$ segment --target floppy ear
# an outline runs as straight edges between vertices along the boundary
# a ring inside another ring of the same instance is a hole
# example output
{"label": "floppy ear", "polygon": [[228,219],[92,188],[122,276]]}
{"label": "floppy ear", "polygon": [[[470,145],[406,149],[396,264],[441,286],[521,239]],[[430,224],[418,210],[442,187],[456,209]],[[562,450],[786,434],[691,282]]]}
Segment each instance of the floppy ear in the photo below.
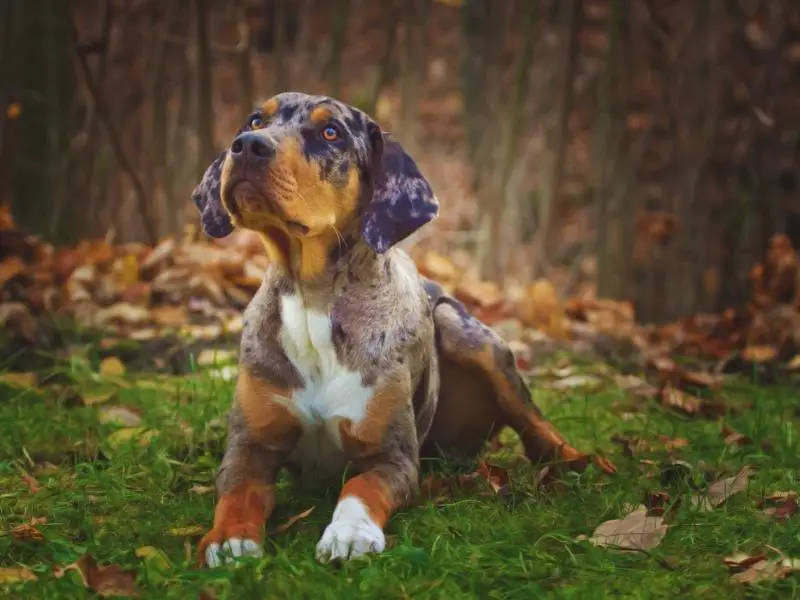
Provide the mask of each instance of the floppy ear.
{"label": "floppy ear", "polygon": [[229,215],[222,204],[220,192],[220,182],[223,165],[227,155],[227,149],[216,159],[210,165],[205,172],[201,181],[194,189],[192,197],[200,213],[203,230],[210,236],[216,238],[225,237],[233,232],[234,228]]}
{"label": "floppy ear", "polygon": [[384,253],[391,247],[404,239],[437,216],[439,206],[438,201],[429,183],[420,172],[415,162],[403,149],[399,143],[385,135],[377,124],[371,122],[368,127],[372,148],[372,196],[365,208],[362,223],[361,234],[366,243],[377,253]]}

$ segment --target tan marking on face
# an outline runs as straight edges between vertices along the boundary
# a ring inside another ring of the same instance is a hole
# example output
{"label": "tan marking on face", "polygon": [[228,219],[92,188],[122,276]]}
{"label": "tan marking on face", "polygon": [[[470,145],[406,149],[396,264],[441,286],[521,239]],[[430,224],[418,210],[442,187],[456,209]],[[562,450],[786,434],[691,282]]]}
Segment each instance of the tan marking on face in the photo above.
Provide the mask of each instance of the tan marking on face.
{"label": "tan marking on face", "polygon": [[395,508],[385,482],[377,475],[370,473],[365,473],[356,476],[347,481],[340,492],[339,502],[348,497],[355,497],[362,501],[366,507],[370,517],[376,525],[383,528],[391,515]]}
{"label": "tan marking on face", "polygon": [[202,565],[205,560],[205,550],[212,543],[221,543],[230,538],[249,539],[259,542],[264,538],[264,526],[275,505],[275,495],[274,486],[251,480],[246,482],[219,498],[215,508],[214,524],[211,530],[203,537],[198,546],[198,557]]}
{"label": "tan marking on face", "polygon": [[291,390],[278,387],[254,376],[242,365],[236,386],[236,402],[242,413],[245,422],[252,435],[258,439],[263,439],[270,449],[287,450],[292,448],[302,433],[301,422],[285,407],[291,398]]}
{"label": "tan marking on face", "polygon": [[273,97],[266,101],[262,106],[261,111],[265,118],[269,118],[273,117],[279,108],[279,101]]}
{"label": "tan marking on face", "polygon": [[313,124],[318,125],[322,124],[326,122],[332,117],[333,113],[332,109],[328,106],[319,106],[313,109],[310,115],[310,120]]}

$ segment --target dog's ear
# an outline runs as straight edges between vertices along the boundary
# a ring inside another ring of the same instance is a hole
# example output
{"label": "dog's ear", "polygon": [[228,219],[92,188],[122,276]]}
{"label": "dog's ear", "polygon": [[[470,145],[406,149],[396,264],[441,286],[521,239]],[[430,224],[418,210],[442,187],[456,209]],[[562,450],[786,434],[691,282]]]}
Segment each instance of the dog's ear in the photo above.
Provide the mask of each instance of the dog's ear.
{"label": "dog's ear", "polygon": [[216,159],[210,165],[205,172],[201,181],[195,188],[192,194],[193,200],[200,213],[202,227],[206,234],[214,238],[221,238],[225,237],[233,232],[234,227],[229,215],[222,204],[220,192],[220,183],[223,165],[227,155],[227,150]]}
{"label": "dog's ear", "polygon": [[371,180],[372,196],[368,201],[363,215],[361,231],[362,238],[376,253],[383,253],[437,216],[439,204],[430,184],[420,172],[414,160],[407,154],[399,143],[385,135],[376,123],[370,122],[368,126],[369,136],[372,147]]}

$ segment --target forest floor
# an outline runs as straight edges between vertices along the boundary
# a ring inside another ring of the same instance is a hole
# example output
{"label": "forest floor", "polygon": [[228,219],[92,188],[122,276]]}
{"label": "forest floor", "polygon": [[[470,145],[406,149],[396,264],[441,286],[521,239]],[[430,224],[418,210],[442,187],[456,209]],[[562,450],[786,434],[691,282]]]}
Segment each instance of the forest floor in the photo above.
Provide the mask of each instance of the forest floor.
{"label": "forest floor", "polygon": [[[433,492],[417,506],[402,510],[388,523],[386,552],[339,566],[317,564],[313,549],[333,510],[337,490],[315,495],[296,491],[288,478],[280,480],[278,505],[269,524],[265,558],[211,570],[195,566],[196,544],[213,519],[215,474],[225,444],[224,416],[231,400],[234,364],[193,368],[178,377],[125,371],[113,358],[102,363],[91,345],[66,362],[39,375],[36,389],[24,389],[26,376],[0,375],[0,471],[0,596],[24,598],[86,598],[95,592],[153,598],[521,598],[778,598],[800,597],[800,576],[793,572],[800,556],[800,519],[792,493],[800,491],[800,432],[796,426],[800,400],[795,390],[738,383],[724,389],[728,413],[715,421],[676,414],[655,402],[637,403],[611,381],[590,389],[546,390],[532,382],[536,403],[576,447],[601,451],[614,460],[620,472],[608,478],[595,469],[549,481],[538,467],[520,460],[515,438],[509,433],[484,457],[496,478],[456,477],[475,470],[476,465],[435,464],[425,466]],[[588,539],[603,522],[619,518],[644,501],[653,509],[650,521],[662,534],[644,551],[626,551],[595,545]],[[748,486],[736,485],[720,496],[718,480],[737,475],[745,467],[752,468]],[[597,372],[597,365],[574,362],[570,368],[576,374]],[[711,499],[715,507],[704,511],[702,498]],[[723,561],[733,556],[739,572]]]}

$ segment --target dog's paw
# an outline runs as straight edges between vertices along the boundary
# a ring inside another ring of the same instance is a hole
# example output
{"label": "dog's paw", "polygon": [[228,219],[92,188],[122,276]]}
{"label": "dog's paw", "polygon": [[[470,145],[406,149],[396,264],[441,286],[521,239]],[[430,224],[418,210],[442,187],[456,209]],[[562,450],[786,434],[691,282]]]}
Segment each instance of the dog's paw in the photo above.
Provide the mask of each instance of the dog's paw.
{"label": "dog's paw", "polygon": [[222,543],[212,542],[206,546],[204,555],[205,563],[208,567],[213,568],[220,566],[224,562],[229,563],[241,557],[261,557],[264,553],[261,544],[253,540],[236,538],[231,537]]}
{"label": "dog's paw", "polygon": [[370,517],[362,502],[355,498],[346,498],[339,502],[330,523],[326,528],[316,548],[316,554],[317,560],[324,562],[353,559],[369,553],[378,553],[384,551],[386,542],[383,530]]}

